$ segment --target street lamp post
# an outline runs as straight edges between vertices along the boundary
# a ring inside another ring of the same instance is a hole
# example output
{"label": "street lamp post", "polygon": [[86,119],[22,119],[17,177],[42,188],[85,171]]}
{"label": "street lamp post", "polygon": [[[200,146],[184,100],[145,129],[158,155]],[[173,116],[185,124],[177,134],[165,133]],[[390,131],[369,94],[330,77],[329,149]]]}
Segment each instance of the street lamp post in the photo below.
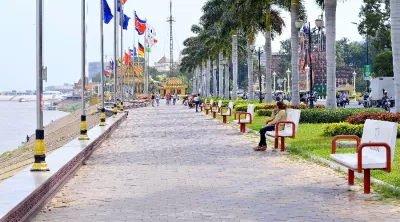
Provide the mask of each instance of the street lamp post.
{"label": "street lamp post", "polygon": [[257,51],[256,49],[255,51],[255,46],[252,46],[251,49],[252,53],[254,53],[258,55],[258,64],[259,80],[259,102],[262,103],[262,81],[261,64],[261,55],[263,52],[262,48],[260,46]]}
{"label": "street lamp post", "polygon": [[287,79],[285,77],[283,80],[283,90],[286,95],[287,92],[286,83]]}
{"label": "street lamp post", "polygon": [[306,77],[306,91],[309,91],[310,90],[309,77],[310,67],[308,65],[305,67]]}
{"label": "street lamp post", "polygon": [[356,85],[356,73],[354,69],[353,76],[353,92],[355,103],[356,101],[356,87],[355,89]]}
{"label": "street lamp post", "polygon": [[48,165],[45,160],[46,156],[46,145],[44,139],[43,116],[42,96],[43,90],[43,0],[37,0],[36,3],[36,100],[37,122],[37,128],[35,132],[34,153],[34,163],[32,166],[31,171],[49,171]]}
{"label": "street lamp post", "polygon": [[276,93],[276,76],[277,76],[276,72],[273,72],[272,76],[273,74],[273,82],[274,80],[273,84],[274,96]]}
{"label": "street lamp post", "polygon": [[287,85],[288,89],[288,93],[289,92],[291,91],[290,82],[290,78],[291,80],[290,75],[291,72],[289,68],[288,69],[286,72],[287,76],[287,80],[288,82],[287,83],[288,87]]}

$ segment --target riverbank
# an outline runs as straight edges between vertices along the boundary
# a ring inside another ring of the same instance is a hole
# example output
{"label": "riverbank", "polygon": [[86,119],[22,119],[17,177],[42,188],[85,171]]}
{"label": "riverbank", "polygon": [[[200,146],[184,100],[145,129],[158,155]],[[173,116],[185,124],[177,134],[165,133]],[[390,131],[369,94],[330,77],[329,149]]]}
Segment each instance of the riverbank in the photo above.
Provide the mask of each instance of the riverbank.
{"label": "riverbank", "polygon": [[[51,152],[62,146],[79,136],[80,130],[80,118],[81,112],[78,110],[66,116],[52,122],[45,126],[45,137],[47,152]],[[10,177],[21,170],[28,165],[33,163],[33,143],[35,139],[32,134],[28,142],[24,143],[20,148],[0,154],[0,180]],[[97,105],[87,107],[87,120],[88,128],[91,129],[100,122],[100,117],[97,111]]]}

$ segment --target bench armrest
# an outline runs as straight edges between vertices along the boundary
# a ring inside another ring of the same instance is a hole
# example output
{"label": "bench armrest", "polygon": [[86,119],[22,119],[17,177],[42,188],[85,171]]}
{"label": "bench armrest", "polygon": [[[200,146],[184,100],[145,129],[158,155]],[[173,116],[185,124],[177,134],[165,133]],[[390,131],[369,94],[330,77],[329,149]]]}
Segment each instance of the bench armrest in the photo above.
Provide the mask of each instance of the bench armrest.
{"label": "bench armrest", "polygon": [[386,169],[383,170],[389,173],[391,172],[391,150],[390,146],[386,143],[380,142],[372,142],[370,143],[363,143],[357,148],[358,158],[358,173],[362,173],[362,149],[366,147],[380,147],[382,146],[386,148],[386,160],[387,162]]}
{"label": "bench armrest", "polygon": [[238,121],[240,125],[241,121],[241,116],[244,115],[245,115],[246,118],[248,114],[250,117],[250,123],[248,124],[252,124],[252,114],[250,113],[245,112],[241,112],[240,114],[239,112],[239,121]]}
{"label": "bench armrest", "polygon": [[224,109],[229,110],[230,115],[232,115],[232,111],[230,107],[221,107],[219,110],[221,116]]}
{"label": "bench armrest", "polygon": [[244,112],[240,111],[239,112],[235,112],[234,115],[234,120],[237,120],[237,116],[241,114],[242,113]]}
{"label": "bench armrest", "polygon": [[338,135],[334,137],[333,136],[332,143],[332,154],[335,154],[336,152],[336,143],[338,139],[355,139],[357,141],[356,150],[359,147],[360,143],[360,138],[358,136],[354,135]]}
{"label": "bench armrest", "polygon": [[275,133],[276,137],[278,135],[279,127],[280,124],[291,124],[292,126],[292,137],[290,138],[295,138],[295,127],[296,127],[294,122],[290,121],[278,121],[275,126]]}

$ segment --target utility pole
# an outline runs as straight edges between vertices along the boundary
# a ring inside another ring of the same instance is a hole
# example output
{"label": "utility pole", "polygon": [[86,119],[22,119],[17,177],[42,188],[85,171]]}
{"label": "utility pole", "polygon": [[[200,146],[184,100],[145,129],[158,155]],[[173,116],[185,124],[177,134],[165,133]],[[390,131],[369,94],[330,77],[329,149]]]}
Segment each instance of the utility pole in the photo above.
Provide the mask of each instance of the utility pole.
{"label": "utility pole", "polygon": [[85,15],[86,11],[85,12],[86,6],[86,0],[82,0],[81,17],[81,84],[81,95],[82,103],[81,114],[80,135],[78,139],[81,140],[89,140],[89,138],[87,134],[86,109],[85,107],[86,103],[86,89],[85,91],[86,83],[86,13]]}
{"label": "utility pole", "polygon": [[168,19],[167,18],[167,22],[169,22],[170,26],[170,77],[173,77],[173,45],[173,22],[175,22],[175,20],[173,16],[172,15],[172,0],[170,0],[170,15]]}

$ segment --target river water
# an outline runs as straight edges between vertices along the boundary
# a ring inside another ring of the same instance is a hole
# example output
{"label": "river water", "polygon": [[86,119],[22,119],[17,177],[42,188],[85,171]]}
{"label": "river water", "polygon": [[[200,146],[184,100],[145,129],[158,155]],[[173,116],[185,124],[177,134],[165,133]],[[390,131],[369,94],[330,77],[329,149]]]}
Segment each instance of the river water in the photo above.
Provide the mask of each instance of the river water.
{"label": "river water", "polygon": [[[36,129],[36,102],[24,102],[8,101],[6,102],[0,102],[0,155],[4,152],[12,150],[17,148],[24,141],[26,141],[26,135],[30,136],[34,134]],[[56,120],[68,114],[64,112],[58,111],[44,111],[43,115],[44,117],[44,125],[46,125],[52,121]]]}

